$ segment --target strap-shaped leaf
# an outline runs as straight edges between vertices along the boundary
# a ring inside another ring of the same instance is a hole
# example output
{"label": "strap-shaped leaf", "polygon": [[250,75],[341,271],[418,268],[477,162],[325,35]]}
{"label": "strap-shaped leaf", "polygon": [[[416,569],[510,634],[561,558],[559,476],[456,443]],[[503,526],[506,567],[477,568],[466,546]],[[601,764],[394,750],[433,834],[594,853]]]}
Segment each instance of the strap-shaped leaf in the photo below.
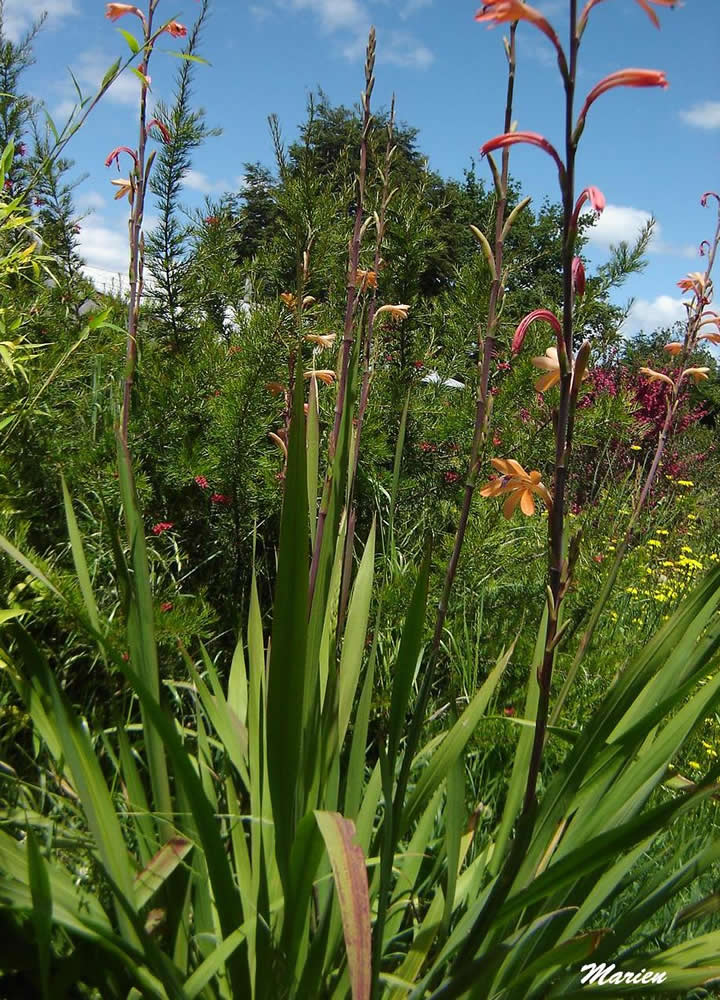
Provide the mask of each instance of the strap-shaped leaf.
{"label": "strap-shaped leaf", "polygon": [[353,822],[344,818],[338,813],[324,812],[317,810],[315,816],[329,855],[341,913],[353,1000],[369,1000],[371,981],[371,954],[372,950],[369,897],[365,859],[362,850],[355,842],[355,827]]}

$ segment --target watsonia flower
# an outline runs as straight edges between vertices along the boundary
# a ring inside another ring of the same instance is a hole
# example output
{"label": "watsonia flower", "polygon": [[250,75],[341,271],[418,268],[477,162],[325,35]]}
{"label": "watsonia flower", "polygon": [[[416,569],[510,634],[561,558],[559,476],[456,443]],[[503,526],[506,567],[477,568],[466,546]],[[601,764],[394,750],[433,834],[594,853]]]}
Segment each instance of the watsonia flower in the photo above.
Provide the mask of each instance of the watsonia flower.
{"label": "watsonia flower", "polygon": [[506,519],[511,518],[518,506],[527,517],[535,513],[534,495],[538,496],[545,504],[549,511],[552,507],[552,497],[546,486],[542,483],[540,471],[534,470],[528,474],[516,460],[493,458],[490,463],[501,475],[490,480],[480,491],[480,495],[484,497],[507,496],[502,510]]}

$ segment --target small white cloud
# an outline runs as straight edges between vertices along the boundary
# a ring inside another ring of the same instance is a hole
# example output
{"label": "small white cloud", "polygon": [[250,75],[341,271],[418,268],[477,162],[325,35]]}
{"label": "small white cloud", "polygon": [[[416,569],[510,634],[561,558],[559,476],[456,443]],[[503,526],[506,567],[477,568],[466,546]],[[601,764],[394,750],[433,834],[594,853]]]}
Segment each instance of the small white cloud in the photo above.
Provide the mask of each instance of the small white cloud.
{"label": "small white cloud", "polygon": [[665,295],[660,295],[653,300],[639,299],[634,302],[621,330],[624,336],[631,337],[642,331],[649,333],[661,327],[671,327],[674,323],[685,320],[687,315],[681,299]]}
{"label": "small white cloud", "polygon": [[720,129],[720,101],[706,101],[696,105],[689,109],[680,112],[680,116],[683,121],[692,126],[706,130],[711,130]]}
{"label": "small white cloud", "polygon": [[106,203],[105,197],[97,191],[92,190],[78,193],[75,198],[77,206],[82,210],[89,210],[91,211],[101,209]]}
{"label": "small white cloud", "polygon": [[[588,232],[588,240],[590,244],[606,250],[622,241],[632,244],[637,238],[641,230],[652,217],[650,212],[629,206],[621,206],[609,204]],[[697,249],[689,245],[676,245],[666,242],[662,237],[662,227],[656,219],[648,252],[693,259],[697,254]]]}
{"label": "small white cloud", "polygon": [[129,255],[127,225],[120,223],[117,228],[111,228],[100,216],[94,216],[81,224],[79,238],[79,252],[90,268],[98,268],[111,274],[120,273],[127,274]]}
{"label": "small white cloud", "polygon": [[433,0],[406,0],[406,2],[400,11],[400,17],[403,19],[407,19],[418,11],[432,5]]}
{"label": "small white cloud", "polygon": [[[384,35],[378,46],[377,53],[377,62],[398,66],[402,68],[421,69],[427,69],[434,61],[434,55],[430,49],[411,34],[401,31],[390,31]],[[358,61],[364,58],[367,44],[367,37],[359,32],[352,41],[343,47],[343,53],[344,57],[351,61]]]}
{"label": "small white cloud", "polygon": [[3,32],[12,42],[18,42],[24,34],[43,13],[47,13],[49,26],[53,26],[60,19],[79,14],[79,10],[74,0],[5,0],[3,7]]}
{"label": "small white cloud", "polygon": [[[105,75],[114,62],[108,55],[100,50],[87,50],[79,55],[74,61],[71,67],[85,98],[97,92]],[[127,68],[111,85],[106,94],[106,99],[117,104],[137,106],[140,89],[140,80]],[[53,110],[54,117],[62,122],[67,119],[79,101],[71,80],[67,79],[62,86],[66,95]]]}
{"label": "small white cloud", "polygon": [[249,7],[249,11],[254,18],[259,22],[263,22],[272,16],[272,11],[265,7],[259,5],[251,4]]}
{"label": "small white cloud", "polygon": [[204,194],[223,193],[231,189],[233,187],[224,178],[214,182],[203,172],[191,169],[185,173],[183,180],[184,186],[190,189]]}
{"label": "small white cloud", "polygon": [[291,0],[291,6],[297,10],[309,10],[316,14],[323,28],[329,32],[346,29],[357,29],[370,23],[369,16],[363,5],[356,0]]}
{"label": "small white cloud", "polygon": [[384,62],[405,68],[410,68],[423,70],[428,68],[434,61],[434,55],[428,47],[411,35],[404,32],[394,31],[389,34],[389,43],[386,47],[378,46],[378,62]]}
{"label": "small white cloud", "polygon": [[[588,240],[593,245],[606,248],[624,241],[632,243],[637,237],[641,229],[651,219],[651,213],[637,208],[607,204],[605,209],[592,227],[588,231]],[[657,234],[657,223],[655,233]]]}

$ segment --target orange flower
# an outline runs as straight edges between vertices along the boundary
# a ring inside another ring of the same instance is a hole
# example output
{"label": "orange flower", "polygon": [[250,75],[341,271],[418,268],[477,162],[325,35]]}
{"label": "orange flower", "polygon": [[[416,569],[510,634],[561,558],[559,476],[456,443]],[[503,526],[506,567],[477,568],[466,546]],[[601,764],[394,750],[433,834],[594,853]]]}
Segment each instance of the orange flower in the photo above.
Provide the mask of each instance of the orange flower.
{"label": "orange flower", "polygon": [[720,345],[720,333],[711,333],[707,334],[702,334],[698,337],[698,341],[706,341],[715,345]]}
{"label": "orange flower", "polygon": [[316,379],[323,382],[324,384],[329,385],[333,383],[336,377],[336,373],[331,370],[312,370],[304,373],[304,378],[309,379],[314,375]]}
{"label": "orange flower", "polygon": [[268,436],[282,451],[285,457],[287,458],[288,452],[286,443],[283,437],[278,434],[273,432],[269,432]]}
{"label": "orange flower", "polygon": [[114,21],[127,14],[134,14],[140,18],[145,24],[145,18],[143,12],[135,5],[124,3],[111,2],[106,4],[106,18]]}
{"label": "orange flower", "polygon": [[375,314],[376,317],[384,313],[389,313],[392,319],[400,321],[407,319],[410,306],[406,304],[391,305],[387,304],[378,308]]}
{"label": "orange flower", "polygon": [[540,134],[528,131],[518,131],[501,134],[486,142],[481,148],[481,155],[484,156],[495,149],[502,148],[519,143],[525,143],[537,146],[549,154],[557,164],[560,177],[564,177],[564,166],[556,149]]}
{"label": "orange flower", "polygon": [[331,334],[326,334],[322,335],[316,334],[309,334],[305,336],[305,340],[315,343],[320,347],[324,349],[332,347],[337,335],[333,333]]}
{"label": "orange flower", "polygon": [[[295,310],[297,303],[297,299],[295,295],[289,292],[281,293],[280,297],[285,304],[290,310]],[[307,295],[302,299],[302,307],[306,308],[315,303],[316,299],[312,296]]]}
{"label": "orange flower", "polygon": [[588,186],[582,191],[577,200],[574,209],[571,223],[572,229],[577,229],[578,221],[580,212],[586,201],[590,202],[591,207],[598,216],[604,211],[606,204],[606,200],[604,194],[596,186]]}
{"label": "orange flower", "polygon": [[685,370],[681,376],[680,382],[686,377],[692,377],[697,382],[708,379],[708,372],[711,370],[707,367],[693,367]]}
{"label": "orange flower", "polygon": [[358,268],[356,272],[355,285],[361,292],[369,288],[377,288],[377,276],[375,270],[364,270]]}
{"label": "orange flower", "polygon": [[639,87],[657,87],[668,88],[668,82],[664,72],[655,70],[628,68],[610,74],[602,79],[589,93],[578,119],[577,128],[581,129],[589,109],[596,99],[609,90],[620,86]]}
{"label": "orange flower", "polygon": [[[674,7],[678,0],[635,0],[646,13],[647,13],[654,25],[659,29],[660,23],[655,11],[651,8],[650,3],[666,7]],[[588,0],[580,16],[578,23],[577,35],[580,37],[585,27],[588,16],[592,8],[603,0]]]}
{"label": "orange flower", "polygon": [[678,342],[673,342],[665,345],[664,350],[674,356],[680,354],[683,350],[685,344]]}
{"label": "orange flower", "polygon": [[640,373],[645,374],[648,378],[650,382],[663,381],[671,386],[675,386],[673,380],[665,374],[656,371],[648,367],[640,367]]}
{"label": "orange flower", "polygon": [[540,496],[549,511],[552,507],[552,499],[549,491],[542,482],[540,471],[534,470],[528,474],[516,460],[493,458],[490,463],[501,475],[490,480],[480,491],[480,495],[486,497],[507,496],[503,508],[503,513],[506,519],[511,518],[518,506],[527,517],[535,513],[534,495]]}
{"label": "orange flower", "polygon": [[686,277],[677,282],[677,286],[682,290],[692,292],[699,296],[704,295],[707,285],[707,280],[706,275],[700,272],[691,272]]}
{"label": "orange flower", "polygon": [[562,335],[562,327],[559,320],[550,310],[542,309],[536,309],[523,318],[516,329],[511,346],[512,353],[517,353],[520,351],[528,329],[533,322],[540,320],[549,324],[560,338]]}
{"label": "orange flower", "polygon": [[558,352],[556,347],[550,347],[545,351],[545,356],[532,358],[532,363],[537,367],[546,371],[547,373],[539,378],[534,385],[537,392],[545,392],[560,382],[561,374],[558,356]]}
{"label": "orange flower", "polygon": [[551,25],[539,11],[520,0],[486,0],[481,11],[475,15],[475,20],[479,22],[490,22],[490,24],[510,23],[520,20],[528,21],[536,27],[546,35],[560,54],[562,50],[557,36]]}
{"label": "orange flower", "polygon": [[285,386],[278,382],[269,382],[265,384],[265,388],[274,395],[279,395],[286,394],[287,390]]}
{"label": "orange flower", "polygon": [[129,201],[132,203],[134,191],[132,183],[129,179],[114,179],[110,182],[119,188],[113,199],[118,200],[127,195]]}
{"label": "orange flower", "polygon": [[187,34],[187,28],[183,25],[176,21],[172,21],[162,30],[174,37],[185,37]]}

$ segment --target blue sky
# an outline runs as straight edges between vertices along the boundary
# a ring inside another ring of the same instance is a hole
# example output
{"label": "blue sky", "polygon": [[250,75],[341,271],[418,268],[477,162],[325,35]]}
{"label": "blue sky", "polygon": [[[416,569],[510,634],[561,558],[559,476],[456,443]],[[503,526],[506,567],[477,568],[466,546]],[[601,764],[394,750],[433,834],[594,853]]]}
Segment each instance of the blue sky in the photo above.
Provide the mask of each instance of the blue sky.
{"label": "blue sky", "polygon": [[[200,52],[212,65],[196,67],[195,100],[207,109],[209,124],[224,131],[198,151],[184,194],[189,208],[242,182],[243,162],[259,160],[273,166],[267,114],[278,113],[286,139],[291,140],[304,116],[307,93],[320,85],[334,103],[355,103],[361,90],[363,49],[370,23],[379,31],[375,107],[387,107],[394,91],[400,119],[420,129],[419,144],[434,170],[459,179],[485,140],[501,131],[505,85],[504,27],[489,29],[472,21],[479,3],[444,0],[215,0]],[[637,299],[626,332],[683,317],[677,279],[702,265],[696,248],[714,229],[714,209],[699,207],[700,194],[720,187],[720,81],[717,52],[720,35],[719,0],[688,0],[670,11],[658,7],[662,28],[657,31],[635,0],[605,0],[593,10],[580,55],[579,87],[582,94],[609,72],[626,67],[660,68],[668,74],[669,89],[618,89],[600,98],[590,110],[578,160],[578,184],[594,184],[603,190],[609,206],[593,233],[590,255],[594,265],[606,259],[609,243],[632,237],[651,212],[659,225],[646,272],[628,281],[617,300]],[[116,27],[136,28],[131,16],[114,25],[105,18],[103,0],[5,0],[5,30],[15,38],[42,9],[50,15],[36,46],[37,60],[25,83],[61,123],[66,118],[75,97],[68,66],[89,94],[116,57],[128,51]],[[126,206],[112,201],[111,177],[118,174],[102,166],[106,155],[117,144],[135,145],[136,78],[120,79],[68,149],[80,172],[89,175],[78,190],[78,203],[91,213],[82,225],[82,248],[95,275],[106,279],[126,267]],[[559,143],[561,131],[560,82],[549,41],[528,25],[518,33],[518,66],[515,113],[519,128],[536,131]],[[538,204],[546,194],[557,199],[557,176],[551,160],[536,148],[514,147],[511,171]],[[157,50],[150,68],[155,96],[169,98],[177,60]],[[198,9],[194,0],[161,0],[158,16],[190,24]],[[568,0],[539,0],[537,5],[565,37]],[[162,49],[179,48],[183,44],[167,37]]]}

